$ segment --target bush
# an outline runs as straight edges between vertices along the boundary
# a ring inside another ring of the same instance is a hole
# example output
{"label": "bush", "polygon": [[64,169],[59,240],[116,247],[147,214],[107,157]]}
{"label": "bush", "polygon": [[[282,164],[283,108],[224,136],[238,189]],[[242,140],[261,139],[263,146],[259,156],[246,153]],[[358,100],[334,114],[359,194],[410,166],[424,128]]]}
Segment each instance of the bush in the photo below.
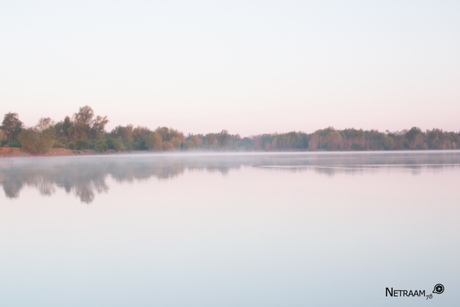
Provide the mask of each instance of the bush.
{"label": "bush", "polygon": [[106,143],[108,147],[108,149],[112,149],[112,150],[116,149],[114,147],[114,143],[115,139],[111,137],[109,137],[106,141]]}
{"label": "bush", "polygon": [[119,138],[113,140],[112,142],[113,146],[116,151],[126,151],[126,149],[125,145],[124,145],[121,137],[117,137]]}
{"label": "bush", "polygon": [[42,154],[47,152],[51,149],[53,144],[53,140],[51,136],[45,132],[40,132],[34,129],[28,129],[21,131],[18,136],[18,140],[23,149],[33,154]]}
{"label": "bush", "polygon": [[146,150],[147,148],[145,144],[145,141],[135,141],[130,143],[132,144],[131,146],[133,150]]}
{"label": "bush", "polygon": [[103,140],[99,140],[95,143],[94,148],[95,150],[101,152],[106,152],[108,150],[108,146],[106,142]]}
{"label": "bush", "polygon": [[86,140],[84,139],[80,139],[75,142],[75,146],[77,150],[88,149],[89,147],[89,142]]}
{"label": "bush", "polygon": [[175,149],[174,145],[172,143],[168,142],[163,142],[162,145],[163,150],[166,151],[174,151]]}
{"label": "bush", "polygon": [[63,137],[61,137],[57,142],[56,140],[53,146],[53,148],[66,148],[67,146],[67,138]]}
{"label": "bush", "polygon": [[193,141],[189,140],[187,141],[182,143],[181,145],[181,149],[185,150],[189,150],[194,148],[195,145]]}
{"label": "bush", "polygon": [[9,141],[3,146],[8,147],[17,148],[21,148],[22,146],[20,142],[16,140],[12,140],[14,141]]}

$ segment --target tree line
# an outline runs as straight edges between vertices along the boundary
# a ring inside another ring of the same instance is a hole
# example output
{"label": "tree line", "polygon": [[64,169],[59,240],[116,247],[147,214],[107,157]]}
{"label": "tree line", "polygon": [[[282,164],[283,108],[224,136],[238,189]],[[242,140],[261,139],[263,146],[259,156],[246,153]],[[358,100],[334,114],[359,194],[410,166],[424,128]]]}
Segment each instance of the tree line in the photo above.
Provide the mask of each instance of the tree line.
{"label": "tree line", "polygon": [[0,130],[0,147],[19,147],[32,154],[44,154],[55,148],[63,148],[73,150],[93,150],[99,152],[146,151],[210,150],[223,151],[306,151],[327,150],[331,151],[342,150],[417,150],[440,149],[460,149],[460,132],[447,132],[440,129],[435,129],[423,131],[416,127],[406,130],[394,132],[380,132],[376,130],[349,129],[337,130],[331,127],[318,130],[312,133],[297,132],[265,134],[242,138],[239,134],[230,134],[225,129],[218,133],[198,134],[190,134],[186,136],[181,132],[172,128],[162,127],[152,130],[146,127],[129,125],[116,127],[109,132],[105,128],[109,121],[106,116],[96,116],[92,108],[88,106],[83,106],[72,117],[66,116],[62,121],[56,122],[49,118],[41,118],[35,127],[25,127],[16,113],[9,113],[5,114]]}

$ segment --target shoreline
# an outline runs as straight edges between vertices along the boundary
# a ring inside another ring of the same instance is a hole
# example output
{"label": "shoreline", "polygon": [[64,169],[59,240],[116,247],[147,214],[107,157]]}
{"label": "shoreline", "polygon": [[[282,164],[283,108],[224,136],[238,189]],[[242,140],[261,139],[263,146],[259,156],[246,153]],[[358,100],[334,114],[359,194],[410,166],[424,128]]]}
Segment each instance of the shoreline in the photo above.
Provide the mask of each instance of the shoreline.
{"label": "shoreline", "polygon": [[184,151],[167,151],[155,152],[142,150],[136,151],[121,151],[109,150],[105,152],[99,152],[91,149],[83,150],[73,150],[61,148],[56,148],[47,153],[35,155],[28,152],[20,148],[0,147],[0,159],[5,158],[25,157],[28,158],[52,157],[75,156],[89,156],[112,155],[123,154],[132,155],[145,153],[168,154],[183,154],[190,153],[213,154],[239,153],[241,154],[248,153],[246,154],[255,153],[261,154],[280,153],[327,153],[331,154],[338,153],[375,153],[379,152],[398,153],[423,152],[429,153],[434,152],[458,152],[460,149],[436,149],[414,150],[402,149],[404,150],[317,150],[313,151],[309,150],[271,151],[190,151],[192,150]]}
{"label": "shoreline", "polygon": [[64,156],[68,156],[91,155],[95,155],[100,153],[93,150],[88,150],[84,151],[80,150],[73,150],[61,148],[55,148],[47,153],[35,155],[23,150],[24,149],[18,148],[2,147],[0,150],[0,158],[25,157],[50,157],[57,156],[55,157]]}

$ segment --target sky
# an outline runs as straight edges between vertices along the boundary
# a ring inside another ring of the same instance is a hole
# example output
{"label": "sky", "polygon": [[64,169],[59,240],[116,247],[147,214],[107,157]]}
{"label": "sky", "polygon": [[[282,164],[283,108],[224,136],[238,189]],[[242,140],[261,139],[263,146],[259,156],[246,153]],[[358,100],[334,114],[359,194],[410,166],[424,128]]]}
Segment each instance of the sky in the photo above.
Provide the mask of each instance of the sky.
{"label": "sky", "polygon": [[219,132],[223,129],[246,136],[264,133],[298,131],[311,132],[325,127],[374,129],[396,131],[416,126],[422,129],[439,128],[450,131],[460,131],[460,17],[460,1],[263,1],[259,0],[231,1],[110,1],[106,0],[52,1],[0,0],[0,117],[9,112],[17,113],[26,126],[34,126],[40,117],[50,117],[57,121],[75,113],[81,106],[90,105],[97,115],[109,116],[108,129],[132,123],[154,129],[159,126],[173,127],[187,133]]}

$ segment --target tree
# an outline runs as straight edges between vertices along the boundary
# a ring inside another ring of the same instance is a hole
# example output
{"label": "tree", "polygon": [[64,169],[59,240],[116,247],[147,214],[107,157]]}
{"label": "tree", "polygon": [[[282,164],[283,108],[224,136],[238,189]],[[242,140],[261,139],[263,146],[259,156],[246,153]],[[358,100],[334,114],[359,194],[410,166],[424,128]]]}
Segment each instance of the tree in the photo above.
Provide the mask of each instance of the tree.
{"label": "tree", "polygon": [[72,125],[68,128],[70,136],[72,140],[85,139],[102,139],[105,134],[105,125],[109,122],[106,116],[105,117],[97,116],[94,120],[94,112],[92,108],[88,106],[84,106],[79,109],[79,112],[74,114],[73,119]]}
{"label": "tree", "polygon": [[392,137],[390,136],[388,136],[385,141],[385,149],[389,150],[393,150],[395,146],[395,143]]}
{"label": "tree", "polygon": [[410,149],[423,149],[425,141],[424,136],[420,128],[416,127],[412,127],[405,135],[405,137],[407,141],[407,145],[406,146]]}
{"label": "tree", "polygon": [[165,151],[173,151],[175,149],[173,144],[169,142],[162,142],[162,149]]}
{"label": "tree", "polygon": [[324,140],[328,149],[332,150],[336,150],[339,148],[340,144],[342,141],[342,137],[338,131],[333,131],[328,133]]}
{"label": "tree", "polygon": [[184,150],[190,150],[194,148],[195,146],[195,144],[190,140],[188,140],[186,141],[181,144],[181,148]]}
{"label": "tree", "polygon": [[95,150],[100,152],[104,152],[108,150],[108,147],[105,141],[103,140],[100,140],[96,141],[94,148]]}
{"label": "tree", "polygon": [[216,136],[218,143],[218,145],[222,147],[228,147],[231,143],[231,137],[228,132],[227,130],[223,130],[218,134]]}
{"label": "tree", "polygon": [[97,116],[95,120],[93,122],[90,131],[90,136],[92,139],[99,140],[104,138],[105,134],[105,126],[109,121],[106,116],[102,117],[101,116]]}
{"label": "tree", "polygon": [[0,145],[1,147],[1,142],[6,139],[6,135],[3,130],[0,129]]}
{"label": "tree", "polygon": [[40,150],[40,133],[34,129],[30,128],[21,131],[18,136],[18,140],[24,150],[33,154],[36,154],[41,153]]}
{"label": "tree", "polygon": [[140,126],[139,126],[135,128],[134,129],[132,133],[132,134],[134,141],[139,142],[140,142],[144,141],[147,136],[150,132],[150,131],[148,128]]}
{"label": "tree", "polygon": [[77,150],[81,150],[88,149],[90,144],[88,140],[84,139],[79,139],[75,141],[75,147]]}
{"label": "tree", "polygon": [[92,119],[94,115],[94,112],[92,108],[88,106],[84,106],[79,109],[79,112],[74,114],[74,120],[76,124],[81,124],[84,126],[90,126],[93,124],[93,120]]}
{"label": "tree", "polygon": [[215,134],[209,133],[211,134],[207,134],[205,138],[205,144],[209,146],[216,146],[218,143],[218,141]]}
{"label": "tree", "polygon": [[312,137],[311,137],[308,145],[309,149],[314,151],[318,149],[319,141],[319,137],[315,134],[313,134]]}
{"label": "tree", "polygon": [[47,152],[51,149],[53,144],[53,140],[48,136],[32,128],[31,128],[20,131],[22,132],[18,136],[18,140],[24,150],[29,152],[33,154],[43,154]]}
{"label": "tree", "polygon": [[161,151],[162,149],[162,138],[160,134],[156,132],[152,132],[147,135],[145,139],[145,144],[147,148],[151,151]]}
{"label": "tree", "polygon": [[112,137],[116,138],[121,137],[124,143],[132,142],[133,140],[133,125],[127,125],[126,127],[120,126],[115,127],[112,131],[111,133]]}
{"label": "tree", "polygon": [[171,128],[163,127],[159,127],[154,131],[157,133],[161,136],[163,141],[165,141],[170,142],[173,137],[177,137],[181,142],[185,142],[185,138],[182,132],[179,131]]}
{"label": "tree", "polygon": [[194,146],[200,146],[202,143],[202,139],[196,136],[195,136],[191,138],[192,143],[193,141]]}
{"label": "tree", "polygon": [[63,137],[60,138],[54,142],[53,147],[54,148],[66,148],[67,146],[67,140],[68,142],[67,138]]}
{"label": "tree", "polygon": [[278,144],[277,137],[276,137],[272,140],[271,147],[273,150],[279,149],[278,148]]}
{"label": "tree", "polygon": [[10,141],[14,141],[17,137],[23,128],[23,123],[19,120],[18,115],[17,113],[9,113],[5,114],[4,119],[2,123],[2,129],[6,134],[7,139]]}
{"label": "tree", "polygon": [[92,119],[94,115],[93,109],[88,106],[80,108],[79,112],[74,114],[73,118],[73,122],[71,128],[71,138],[74,140],[84,139],[88,139],[92,123]]}
{"label": "tree", "polygon": [[34,128],[25,129],[20,132],[17,138],[23,149],[33,154],[42,154],[47,152],[53,147],[54,141],[54,122],[49,118],[41,118],[38,123]]}
{"label": "tree", "polygon": [[123,138],[119,137],[113,140],[113,146],[116,151],[126,151],[127,149],[123,143],[122,139]]}
{"label": "tree", "polygon": [[54,129],[54,122],[51,118],[47,117],[48,118],[41,118],[35,128],[36,128],[37,131],[42,132],[50,129]]}
{"label": "tree", "polygon": [[176,148],[174,149],[180,149],[182,141],[181,143],[181,140],[177,137],[173,137],[172,139],[171,137],[170,143],[174,145],[173,146]]}

